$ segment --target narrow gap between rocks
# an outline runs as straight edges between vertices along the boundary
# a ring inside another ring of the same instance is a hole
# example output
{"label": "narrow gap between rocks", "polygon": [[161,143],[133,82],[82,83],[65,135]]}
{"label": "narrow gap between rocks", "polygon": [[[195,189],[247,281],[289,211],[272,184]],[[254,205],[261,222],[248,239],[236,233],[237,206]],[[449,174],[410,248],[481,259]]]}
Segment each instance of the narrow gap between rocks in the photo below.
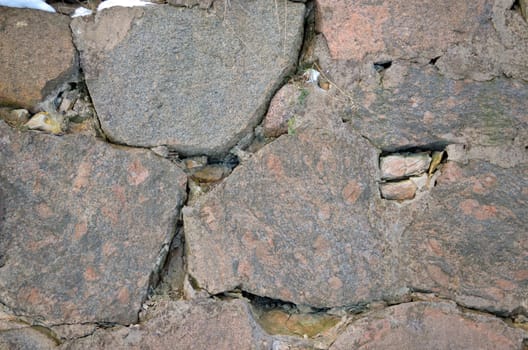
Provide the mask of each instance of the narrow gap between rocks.
{"label": "narrow gap between rocks", "polygon": [[440,60],[441,56],[437,56],[435,57],[430,59],[429,64],[434,66],[438,60],[439,58]]}
{"label": "narrow gap between rocks", "polygon": [[519,13],[521,9],[520,0],[515,0],[511,6],[510,9],[512,11],[519,11]]}
{"label": "narrow gap between rocks", "polygon": [[[317,308],[305,305],[300,305],[290,302],[257,295],[238,289],[213,295],[209,298],[224,300],[245,299],[251,306],[252,314],[259,325],[267,332],[272,335],[284,335],[313,338],[332,328],[336,328],[341,324],[346,324],[363,318],[374,312],[380,311],[389,307],[418,302],[430,302],[434,303],[445,302],[453,302],[460,311],[469,314],[478,313],[498,318],[511,326],[525,327],[527,311],[521,308],[509,312],[468,307],[446,296],[439,295],[431,291],[409,287],[407,293],[394,299],[375,300],[337,307],[329,308]],[[338,331],[336,336],[342,332]]]}
{"label": "narrow gap between rocks", "polygon": [[390,60],[385,60],[387,61],[374,62],[373,65],[375,70],[379,73],[390,68],[392,64],[392,61]]}

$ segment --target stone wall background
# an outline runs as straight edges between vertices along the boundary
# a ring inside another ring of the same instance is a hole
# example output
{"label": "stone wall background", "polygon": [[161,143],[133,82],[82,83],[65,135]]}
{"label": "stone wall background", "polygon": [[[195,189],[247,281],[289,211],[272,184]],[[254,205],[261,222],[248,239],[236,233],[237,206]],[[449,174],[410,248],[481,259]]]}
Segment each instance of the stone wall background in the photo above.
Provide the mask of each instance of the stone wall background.
{"label": "stone wall background", "polygon": [[116,7],[85,17],[69,18],[73,5],[53,3],[58,13],[0,7],[0,203],[0,349],[168,348],[225,349],[453,349],[528,349],[528,27],[525,0],[480,0],[472,2],[367,1],[209,0],[205,1],[172,1],[134,8]]}

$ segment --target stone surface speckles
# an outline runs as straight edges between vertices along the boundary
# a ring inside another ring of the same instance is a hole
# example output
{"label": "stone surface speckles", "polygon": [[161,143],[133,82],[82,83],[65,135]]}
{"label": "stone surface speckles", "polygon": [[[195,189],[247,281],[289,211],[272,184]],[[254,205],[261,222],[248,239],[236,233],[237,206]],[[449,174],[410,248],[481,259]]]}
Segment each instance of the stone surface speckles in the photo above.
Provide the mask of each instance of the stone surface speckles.
{"label": "stone surface speckles", "polygon": [[[174,302],[164,302],[157,306],[142,325],[135,325],[128,327],[118,327],[114,329],[97,331],[94,334],[74,342],[65,343],[60,349],[77,350],[98,348],[137,349],[165,349],[169,348],[186,349],[217,349],[221,350],[242,349],[268,349],[275,348],[282,343],[285,348],[290,349],[289,345],[303,342],[298,340],[282,342],[275,340],[261,330],[253,319],[248,304],[240,300],[224,301],[202,300],[191,302],[182,301]],[[312,347],[305,346],[301,349],[309,349]]]}
{"label": "stone surface speckles", "polygon": [[[75,41],[79,48],[88,86],[104,131],[111,140],[129,145],[149,147],[167,144],[183,154],[224,154],[257,125],[264,114],[270,99],[285,77],[294,69],[302,39],[304,5],[299,3],[266,1],[246,1],[232,0],[227,8],[218,0],[208,12],[199,8],[187,9],[164,5],[153,6],[139,9],[112,9],[98,14],[94,22],[83,19],[74,20],[72,25]],[[121,30],[116,33],[114,23],[122,23]],[[102,40],[108,35],[112,40]]]}
{"label": "stone surface speckles", "polygon": [[320,307],[337,306],[354,302],[379,298],[390,283],[390,268],[384,253],[386,245],[382,234],[365,213],[379,198],[376,180],[377,154],[363,139],[335,134],[331,131],[299,130],[296,136],[285,135],[264,148],[236,170],[219,186],[192,208],[184,209],[184,218],[189,272],[201,287],[213,294],[238,287],[255,294]]}
{"label": "stone surface speckles", "polygon": [[402,251],[407,252],[401,256],[401,267],[409,286],[421,290],[431,290],[450,297],[462,304],[474,308],[510,313],[519,308],[525,308],[528,304],[528,241],[526,208],[528,204],[528,197],[526,191],[528,187],[528,169],[526,165],[507,170],[485,162],[471,161],[466,167],[451,162],[444,173],[437,180],[438,184],[432,191],[434,200],[429,203],[428,210],[418,217],[402,236]]}
{"label": "stone surface speckles", "polygon": [[135,322],[163,244],[167,244],[174,233],[179,208],[185,199],[186,175],[170,163],[145,150],[123,150],[85,136],[67,136],[59,137],[31,132],[22,133],[14,131],[2,122],[0,126],[0,183],[2,220],[0,226],[0,300],[21,315],[39,318],[45,323],[116,322],[124,324]]}
{"label": "stone surface speckles", "polygon": [[39,102],[60,87],[63,83],[77,80],[78,68],[77,54],[73,43],[68,25],[70,20],[65,16],[41,11],[1,7],[0,15],[0,106],[7,105],[29,109],[34,109]]}
{"label": "stone surface speckles", "polygon": [[460,349],[496,349],[507,350],[522,349],[527,332],[517,328],[510,327],[504,322],[492,316],[459,310],[454,303],[446,302],[416,302],[393,306],[367,316],[350,324],[329,349],[331,350],[360,349],[431,349],[446,350],[455,348]]}

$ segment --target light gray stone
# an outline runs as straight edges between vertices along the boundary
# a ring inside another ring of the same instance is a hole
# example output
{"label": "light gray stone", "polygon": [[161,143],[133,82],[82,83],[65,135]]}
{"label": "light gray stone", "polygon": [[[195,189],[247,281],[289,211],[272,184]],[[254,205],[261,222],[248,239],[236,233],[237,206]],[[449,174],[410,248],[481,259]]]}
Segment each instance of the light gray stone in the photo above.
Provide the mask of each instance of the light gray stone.
{"label": "light gray stone", "polygon": [[287,74],[294,70],[302,39],[304,12],[304,4],[289,2],[233,0],[229,2],[217,1],[208,12],[195,7],[191,9],[160,5],[132,9],[114,8],[98,13],[94,19],[75,19],[72,24],[75,41],[81,53],[81,63],[86,75],[86,82],[106,136],[114,142],[143,147],[166,145],[185,155],[226,153],[262,119],[272,95],[280,85]]}

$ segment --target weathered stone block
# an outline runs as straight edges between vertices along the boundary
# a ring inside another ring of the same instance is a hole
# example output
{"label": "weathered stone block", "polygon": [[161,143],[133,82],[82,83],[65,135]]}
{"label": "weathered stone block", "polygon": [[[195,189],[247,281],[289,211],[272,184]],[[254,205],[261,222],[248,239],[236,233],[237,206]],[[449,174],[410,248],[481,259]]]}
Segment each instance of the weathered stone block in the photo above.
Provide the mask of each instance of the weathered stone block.
{"label": "weathered stone block", "polygon": [[426,153],[416,153],[414,154],[393,154],[386,156],[380,158],[381,179],[386,180],[394,180],[422,174],[427,172],[432,158]]}
{"label": "weathered stone block", "polygon": [[390,200],[409,200],[414,198],[417,190],[417,185],[413,181],[409,180],[403,180],[403,181],[384,183],[380,184],[380,191],[383,198]]}
{"label": "weathered stone block", "polygon": [[74,37],[81,54],[81,61],[88,87],[104,131],[111,140],[130,145],[147,147],[166,145],[186,155],[225,153],[260,122],[271,97],[288,73],[294,70],[302,40],[304,4],[289,2],[231,0],[230,2],[216,1],[208,12],[196,7],[191,9],[160,5],[131,9],[114,8],[97,14],[95,19],[77,19],[72,22]]}
{"label": "weathered stone block", "polygon": [[371,314],[352,323],[338,338],[329,350],[350,349],[352,344],[354,348],[369,349],[436,349],[440,350],[457,349],[511,349],[523,349],[523,340],[528,336],[528,332],[510,326],[500,319],[489,315],[459,310],[455,304],[450,302],[413,302],[390,307]]}
{"label": "weathered stone block", "polygon": [[39,102],[59,88],[66,82],[77,80],[78,68],[78,63],[76,51],[72,41],[68,17],[43,11],[2,7],[0,14],[0,68],[0,104],[28,109],[34,109]]}
{"label": "weathered stone block", "polygon": [[165,252],[162,248],[169,243],[174,233],[180,207],[185,199],[186,176],[170,162],[144,150],[120,149],[89,137],[75,135],[59,137],[32,132],[20,133],[0,123],[0,286],[0,300],[18,314],[38,319],[45,324],[100,322],[114,322],[125,324],[136,322],[139,309],[146,296],[151,278]]}

